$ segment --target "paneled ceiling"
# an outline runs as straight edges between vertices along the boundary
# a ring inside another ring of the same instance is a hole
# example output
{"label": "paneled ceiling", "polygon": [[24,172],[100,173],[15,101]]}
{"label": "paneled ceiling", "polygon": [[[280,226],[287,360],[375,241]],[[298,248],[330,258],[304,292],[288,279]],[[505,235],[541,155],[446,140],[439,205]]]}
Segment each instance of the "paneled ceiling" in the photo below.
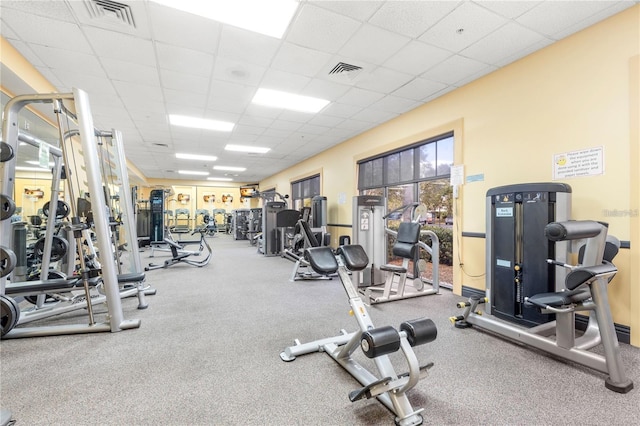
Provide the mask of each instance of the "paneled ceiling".
{"label": "paneled ceiling", "polygon": [[[638,3],[632,1],[301,1],[283,39],[262,35],[146,1],[120,1],[131,13],[126,19],[106,8],[104,0],[1,1],[0,6],[1,34],[62,93],[77,87],[88,92],[96,128],[122,130],[128,159],[149,178],[193,178],[177,174],[181,169],[210,171],[210,177],[224,177],[225,173],[212,170],[213,165],[245,167],[244,172],[226,172],[237,183],[254,183],[400,115]],[[330,104],[318,113],[312,114],[258,106],[250,102],[259,87],[281,90],[330,100]],[[231,133],[191,129],[169,125],[167,114],[178,114],[234,122],[235,126]],[[267,154],[233,153],[222,149],[228,143],[272,148]],[[2,86],[22,95],[21,79],[2,67]],[[216,163],[175,159],[175,152],[218,156]],[[340,63],[349,65],[338,67],[339,72],[330,72]],[[351,65],[361,68],[349,71]]]}

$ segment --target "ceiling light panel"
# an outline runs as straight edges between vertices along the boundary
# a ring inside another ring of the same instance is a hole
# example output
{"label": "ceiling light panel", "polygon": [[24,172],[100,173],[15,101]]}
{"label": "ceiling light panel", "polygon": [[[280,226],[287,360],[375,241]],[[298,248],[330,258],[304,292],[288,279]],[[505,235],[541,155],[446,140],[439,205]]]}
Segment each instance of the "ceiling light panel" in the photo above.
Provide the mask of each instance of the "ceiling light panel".
{"label": "ceiling light panel", "polygon": [[197,171],[183,170],[179,170],[178,173],[184,175],[189,175],[208,176],[209,174],[209,172]]}
{"label": "ceiling light panel", "polygon": [[218,157],[214,156],[211,156],[195,154],[177,153],[174,155],[179,159],[195,160],[210,161],[216,161]]}
{"label": "ceiling light panel", "polygon": [[220,22],[280,39],[283,35],[297,9],[298,3],[294,0],[280,0],[274,1],[254,0],[210,1],[204,2],[196,0],[153,0],[154,2]]}
{"label": "ceiling light panel", "polygon": [[234,127],[234,123],[227,122],[179,115],[169,115],[169,121],[171,125],[209,130],[222,131],[231,132]]}
{"label": "ceiling light panel", "polygon": [[260,153],[264,154],[270,150],[270,149],[271,148],[240,145],[229,144],[225,146],[225,150],[231,151],[251,153]]}
{"label": "ceiling light panel", "polygon": [[245,167],[241,167],[223,166],[214,166],[213,168],[214,170],[231,171],[245,171],[246,169]]}
{"label": "ceiling light panel", "polygon": [[303,112],[314,113],[318,112],[330,103],[328,100],[306,96],[299,95],[270,89],[260,88],[257,92],[252,101],[254,104]]}

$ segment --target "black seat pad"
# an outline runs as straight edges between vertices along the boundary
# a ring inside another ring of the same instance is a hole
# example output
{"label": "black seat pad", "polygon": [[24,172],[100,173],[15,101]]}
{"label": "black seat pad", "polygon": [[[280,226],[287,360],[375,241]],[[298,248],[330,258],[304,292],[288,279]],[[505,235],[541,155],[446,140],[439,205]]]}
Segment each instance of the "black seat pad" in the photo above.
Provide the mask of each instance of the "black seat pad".
{"label": "black seat pad", "polygon": [[42,292],[49,292],[69,290],[73,289],[80,282],[82,281],[77,278],[66,279],[60,278],[61,279],[41,280],[11,283],[7,283],[5,290],[6,295],[10,295],[29,294],[30,291],[34,294]]}
{"label": "black seat pad", "polygon": [[120,274],[117,276],[118,280],[118,283],[135,283],[140,282],[145,280],[145,274],[141,272],[139,273],[134,273]]}
{"label": "black seat pad", "polygon": [[369,262],[368,256],[361,245],[344,245],[339,247],[337,253],[343,257],[346,266],[349,270],[354,271],[359,271],[364,269],[368,266]]}
{"label": "black seat pad", "polygon": [[307,260],[314,271],[320,274],[331,274],[336,272],[339,266],[334,254],[330,247],[311,247],[306,249],[305,250],[304,255],[306,260]]}
{"label": "black seat pad", "polygon": [[600,265],[590,266],[584,266],[573,269],[566,277],[565,281],[565,285],[568,290],[572,290],[588,282],[599,275],[608,273],[617,272],[617,268],[612,264],[608,262],[604,262]]}
{"label": "black seat pad", "polygon": [[576,290],[559,292],[540,293],[527,298],[527,304],[533,305],[542,308],[549,306],[552,307],[560,307],[583,302],[591,297],[590,291],[586,288]]}

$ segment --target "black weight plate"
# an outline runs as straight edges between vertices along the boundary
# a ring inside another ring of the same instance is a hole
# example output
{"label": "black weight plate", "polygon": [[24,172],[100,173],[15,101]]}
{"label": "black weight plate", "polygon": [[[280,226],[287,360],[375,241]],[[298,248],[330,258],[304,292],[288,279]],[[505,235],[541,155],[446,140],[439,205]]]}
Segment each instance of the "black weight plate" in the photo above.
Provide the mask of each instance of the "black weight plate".
{"label": "black weight plate", "polygon": [[[50,258],[50,262],[56,262],[62,259],[66,254],[68,250],[68,242],[64,238],[57,236],[53,236]],[[45,238],[41,237],[34,245],[34,256],[38,259],[42,259],[44,250]]]}
{"label": "black weight plate", "polygon": [[15,213],[16,207],[15,201],[10,197],[4,194],[0,194],[0,220],[5,220],[10,218]]}
{"label": "black weight plate", "polygon": [[20,311],[18,306],[14,299],[3,295],[0,295],[0,327],[1,329],[0,334],[3,336],[11,330],[17,325],[19,318]]}
{"label": "black weight plate", "polygon": [[0,162],[6,162],[10,160],[14,157],[14,151],[12,147],[7,143],[3,141],[0,141]]}
{"label": "black weight plate", "polygon": [[[57,201],[56,215],[56,219],[63,219],[67,217],[70,213],[70,205],[65,202],[61,200]],[[49,216],[49,212],[50,202],[46,202],[43,207],[43,214],[47,217]]]}
{"label": "black weight plate", "polygon": [[4,277],[8,275],[12,272],[15,267],[17,263],[17,259],[15,254],[12,250],[7,248],[3,246],[0,246],[0,278]]}

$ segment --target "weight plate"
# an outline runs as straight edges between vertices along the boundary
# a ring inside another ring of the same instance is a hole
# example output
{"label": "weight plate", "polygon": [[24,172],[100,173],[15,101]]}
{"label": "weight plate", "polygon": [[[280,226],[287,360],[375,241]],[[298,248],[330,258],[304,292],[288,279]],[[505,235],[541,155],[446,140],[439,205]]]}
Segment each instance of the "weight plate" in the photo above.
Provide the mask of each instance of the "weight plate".
{"label": "weight plate", "polygon": [[10,274],[13,270],[17,264],[17,259],[15,253],[10,249],[0,245],[0,278],[4,277]]}
{"label": "weight plate", "polygon": [[[47,279],[51,280],[54,279],[65,279],[66,275],[60,271],[54,270],[50,270]],[[34,305],[37,304],[37,295],[28,295],[23,298],[28,302]],[[29,281],[36,281],[40,280],[40,273],[38,272],[31,275],[26,279]],[[57,301],[58,299],[49,294],[46,294],[45,301],[44,303],[52,303]]]}
{"label": "weight plate", "polygon": [[6,162],[10,160],[14,157],[14,151],[12,147],[7,143],[3,141],[0,141],[0,162]]}
{"label": "weight plate", "polygon": [[[63,219],[67,217],[70,213],[70,205],[65,202],[61,200],[57,201],[56,215],[56,219]],[[43,207],[43,214],[47,217],[49,216],[49,212],[50,202],[46,202]]]}
{"label": "weight plate", "polygon": [[0,298],[0,335],[4,336],[17,325],[19,319],[20,311],[19,307],[15,300],[7,296],[1,295]]}
{"label": "weight plate", "polygon": [[15,212],[16,208],[15,201],[10,197],[4,194],[0,194],[0,209],[1,207],[0,216],[0,220],[5,220],[11,218]]}
{"label": "weight plate", "polygon": [[[62,259],[66,254],[68,250],[68,242],[63,238],[59,236],[53,236],[50,257],[50,262],[56,262]],[[44,252],[45,238],[41,237],[34,245],[34,255],[36,258],[42,260]]]}

